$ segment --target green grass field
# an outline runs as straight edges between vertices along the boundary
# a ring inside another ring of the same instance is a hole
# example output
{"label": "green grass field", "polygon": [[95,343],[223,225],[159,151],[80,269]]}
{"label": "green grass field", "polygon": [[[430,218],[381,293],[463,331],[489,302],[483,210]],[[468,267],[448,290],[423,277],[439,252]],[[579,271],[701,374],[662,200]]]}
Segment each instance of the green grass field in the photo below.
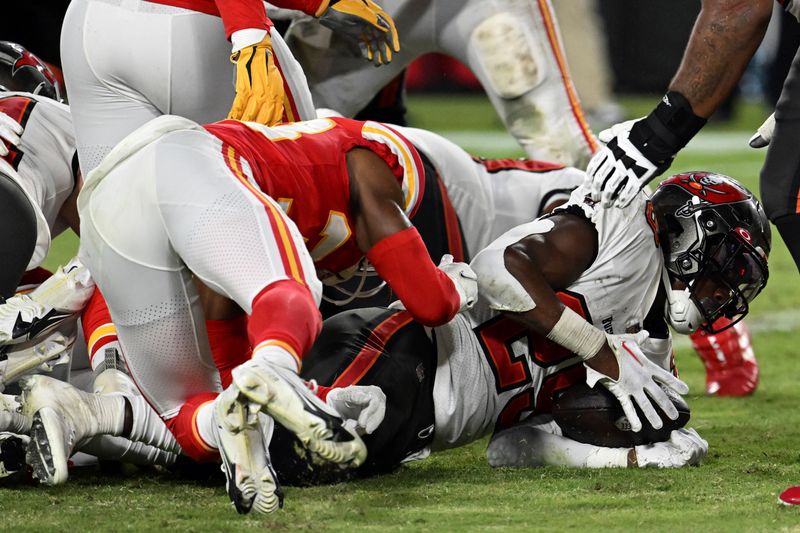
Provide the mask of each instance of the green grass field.
{"label": "green grass field", "polygon": [[[757,326],[754,341],[762,372],[760,388],[752,398],[718,399],[703,397],[704,370],[696,356],[684,347],[677,352],[680,374],[691,386],[692,425],[710,442],[710,453],[702,467],[671,471],[643,470],[491,469],[484,460],[485,440],[410,465],[389,476],[329,487],[286,490],[286,508],[268,517],[236,516],[221,484],[200,484],[163,474],[126,469],[125,475],[107,476],[93,469],[76,472],[65,486],[48,489],[26,484],[0,489],[0,528],[6,530],[117,530],[230,531],[243,529],[370,530],[428,530],[432,531],[513,530],[775,531],[800,529],[800,508],[785,508],[776,503],[777,494],[788,485],[800,483],[800,417],[796,410],[800,393],[796,383],[800,375],[799,338],[792,313],[800,302],[798,274],[777,233],[773,235],[770,284],[753,307],[751,323]],[[674,164],[671,170],[709,169],[732,175],[755,190],[764,153],[746,148],[746,140],[762,118],[758,106],[745,106],[741,117],[729,126],[711,125],[704,135],[735,132],[742,142],[719,152],[689,148]],[[472,97],[416,98],[409,103],[414,124],[436,130],[500,131],[499,123],[483,99]],[[59,239],[48,262],[51,267],[66,259],[75,249],[75,236]],[[625,101],[634,116],[643,114],[655,99]],[[521,155],[512,147],[509,152],[481,153],[490,156]]]}

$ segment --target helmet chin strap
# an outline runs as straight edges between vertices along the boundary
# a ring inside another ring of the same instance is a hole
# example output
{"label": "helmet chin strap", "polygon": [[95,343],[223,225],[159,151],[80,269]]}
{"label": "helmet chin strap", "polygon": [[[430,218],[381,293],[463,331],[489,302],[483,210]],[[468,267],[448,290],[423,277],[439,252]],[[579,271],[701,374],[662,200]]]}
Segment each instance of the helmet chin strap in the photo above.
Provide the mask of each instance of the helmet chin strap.
{"label": "helmet chin strap", "polygon": [[662,272],[663,281],[665,285],[667,297],[667,316],[669,324],[679,333],[684,334],[690,334],[697,330],[705,320],[705,318],[690,297],[690,290],[688,287],[682,290],[678,290],[672,289],[670,278],[666,268],[664,268]]}

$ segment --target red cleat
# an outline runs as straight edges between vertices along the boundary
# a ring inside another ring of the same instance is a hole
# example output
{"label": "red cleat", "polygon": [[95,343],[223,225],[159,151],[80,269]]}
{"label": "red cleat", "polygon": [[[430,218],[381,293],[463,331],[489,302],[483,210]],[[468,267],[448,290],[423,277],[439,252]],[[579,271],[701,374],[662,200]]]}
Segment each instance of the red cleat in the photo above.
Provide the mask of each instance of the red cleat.
{"label": "red cleat", "polygon": [[778,499],[778,503],[785,505],[800,505],[800,486],[794,486],[786,489],[779,495]]}
{"label": "red cleat", "polygon": [[[740,322],[718,334],[709,334],[701,329],[690,335],[692,345],[703,362],[706,369],[706,394],[721,396],[745,396],[753,393],[757,387],[759,375],[759,369],[752,347],[752,340],[748,329],[744,322]],[[726,318],[721,318],[714,325],[718,327],[723,326],[730,321]]]}

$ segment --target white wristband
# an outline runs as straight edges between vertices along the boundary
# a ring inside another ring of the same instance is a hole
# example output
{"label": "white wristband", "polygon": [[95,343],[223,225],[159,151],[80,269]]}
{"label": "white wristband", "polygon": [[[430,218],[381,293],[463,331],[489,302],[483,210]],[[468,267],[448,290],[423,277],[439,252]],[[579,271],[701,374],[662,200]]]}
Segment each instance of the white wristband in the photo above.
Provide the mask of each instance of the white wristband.
{"label": "white wristband", "polygon": [[571,351],[585,361],[596,355],[606,341],[605,333],[592,325],[570,308],[565,307],[558,321],[546,337]]}

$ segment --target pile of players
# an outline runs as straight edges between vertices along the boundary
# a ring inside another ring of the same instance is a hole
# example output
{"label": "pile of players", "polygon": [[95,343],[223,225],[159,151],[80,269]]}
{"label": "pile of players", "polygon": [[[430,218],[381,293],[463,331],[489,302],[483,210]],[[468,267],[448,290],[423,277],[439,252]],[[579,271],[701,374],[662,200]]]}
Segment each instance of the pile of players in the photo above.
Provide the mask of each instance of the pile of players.
{"label": "pile of players", "polygon": [[[197,462],[221,462],[230,498],[239,512],[272,512],[283,504],[282,483],[309,484],[389,472],[401,463],[494,434],[488,453],[492,465],[650,466],[677,467],[699,463],[708,445],[694,430],[673,427],[686,385],[675,376],[669,324],[682,333],[731,334],[767,281],[771,232],[761,206],[750,192],[731,178],[707,172],[681,173],[663,182],[652,195],[639,190],[625,207],[604,209],[592,196],[583,172],[566,164],[585,164],[596,145],[570,85],[548,2],[517,3],[487,13],[481,2],[400,2],[390,14],[369,0],[283,0],[279,7],[305,12],[289,30],[291,51],[266,15],[262,1],[73,0],[63,25],[62,60],[70,108],[49,68],[17,44],[0,43],[4,92],[0,94],[0,211],[3,245],[10,252],[0,277],[5,302],[0,306],[1,384],[15,394],[0,395],[0,460],[6,473],[28,467],[46,485],[66,482],[69,458],[79,450],[103,458],[169,467],[182,455]],[[482,81],[509,129],[532,156],[550,160],[479,160],[432,132],[367,120],[316,116],[315,103],[352,115],[418,54],[437,48],[465,58]],[[584,383],[614,395],[631,445],[610,445],[559,426],[553,408],[561,393]],[[46,280],[36,268],[48,252],[50,237],[68,226],[81,235],[80,255]],[[76,363],[77,345],[85,345],[91,370],[58,380],[50,374]],[[642,427],[668,430],[655,442],[635,438]],[[74,322],[80,314],[83,339],[76,341]],[[236,86],[229,84],[230,59],[235,64]],[[313,100],[303,71],[311,74]]]}

